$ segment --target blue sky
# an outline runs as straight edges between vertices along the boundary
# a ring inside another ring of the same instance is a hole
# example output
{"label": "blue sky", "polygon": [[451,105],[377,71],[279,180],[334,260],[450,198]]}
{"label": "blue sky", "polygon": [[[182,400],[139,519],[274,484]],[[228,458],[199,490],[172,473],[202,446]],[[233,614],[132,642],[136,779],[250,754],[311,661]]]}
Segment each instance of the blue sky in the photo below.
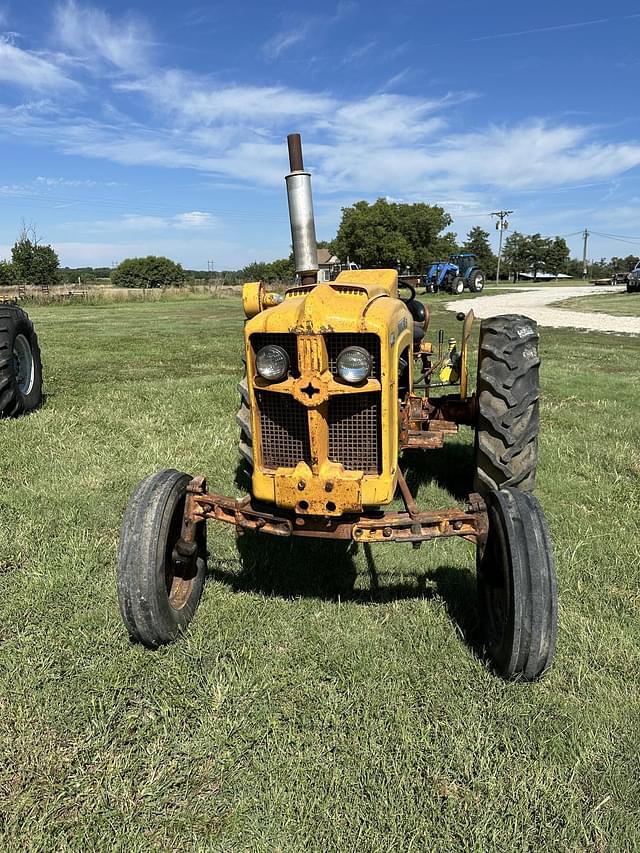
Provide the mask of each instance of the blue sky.
{"label": "blue sky", "polygon": [[[286,5],[272,2],[142,2],[0,2],[0,258],[8,256],[22,219],[35,223],[42,238],[56,247],[64,265],[110,265],[132,255],[163,253],[193,268],[235,268],[254,260],[288,255],[290,241],[283,176],[287,170],[286,133],[302,132],[306,164],[313,172],[318,238],[333,237],[343,205],[378,197],[443,204],[454,217],[454,229],[462,236],[476,223],[495,234],[488,211],[513,208],[512,229],[565,235],[585,228],[629,240],[592,236],[590,256],[640,253],[640,8],[636,2],[477,3],[468,0],[372,2],[354,0]],[[579,235],[567,238],[575,254],[582,252]]]}

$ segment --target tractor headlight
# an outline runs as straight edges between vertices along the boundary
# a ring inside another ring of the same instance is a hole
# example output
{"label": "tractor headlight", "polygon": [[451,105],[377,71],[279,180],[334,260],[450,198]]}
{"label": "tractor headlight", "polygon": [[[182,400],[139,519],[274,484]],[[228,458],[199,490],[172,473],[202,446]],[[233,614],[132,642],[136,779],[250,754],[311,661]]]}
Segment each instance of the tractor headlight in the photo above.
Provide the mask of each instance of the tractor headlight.
{"label": "tractor headlight", "polygon": [[270,381],[278,381],[285,377],[289,368],[289,358],[287,353],[282,347],[275,345],[268,345],[261,348],[256,355],[256,369],[259,375],[263,378]]}
{"label": "tractor headlight", "polygon": [[336,365],[338,375],[345,381],[351,384],[356,384],[361,382],[367,378],[371,371],[372,363],[370,355],[363,347],[353,346],[344,349],[338,356]]}

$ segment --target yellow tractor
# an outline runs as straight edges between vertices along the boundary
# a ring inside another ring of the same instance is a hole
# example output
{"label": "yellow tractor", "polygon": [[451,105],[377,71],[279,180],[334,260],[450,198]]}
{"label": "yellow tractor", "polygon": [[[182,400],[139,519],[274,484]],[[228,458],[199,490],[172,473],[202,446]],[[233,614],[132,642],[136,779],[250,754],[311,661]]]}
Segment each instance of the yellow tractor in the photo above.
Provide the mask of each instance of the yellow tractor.
{"label": "yellow tractor", "polygon": [[[119,550],[118,591],[122,616],[131,636],[151,648],[173,641],[193,618],[202,591],[206,569],[206,520],[231,524],[240,532],[251,531],[279,537],[322,537],[358,543],[409,543],[414,547],[440,537],[461,537],[476,545],[479,606],[487,655],[504,678],[536,679],[550,666],[555,648],[557,608],[553,549],[542,509],[534,495],[538,423],[538,333],[533,320],[509,314],[481,322],[476,392],[468,395],[468,352],[474,314],[458,315],[463,321],[460,351],[452,340],[445,352],[441,333],[437,352],[425,338],[430,316],[409,283],[407,298],[401,298],[397,272],[389,269],[345,270],[333,281],[319,284],[310,174],[304,168],[299,134],[288,137],[291,170],[286,180],[298,283],[283,295],[268,292],[260,281],[243,286],[245,374],[239,384],[240,453],[251,478],[251,492],[240,500],[209,492],[204,478],[168,469],[145,478],[135,490],[124,516]],[[439,448],[462,424],[475,428],[475,489],[464,508],[420,509],[409,489],[400,464],[404,450]],[[458,386],[456,393],[432,394],[432,385]],[[385,510],[398,492],[404,504],[403,511]]]}

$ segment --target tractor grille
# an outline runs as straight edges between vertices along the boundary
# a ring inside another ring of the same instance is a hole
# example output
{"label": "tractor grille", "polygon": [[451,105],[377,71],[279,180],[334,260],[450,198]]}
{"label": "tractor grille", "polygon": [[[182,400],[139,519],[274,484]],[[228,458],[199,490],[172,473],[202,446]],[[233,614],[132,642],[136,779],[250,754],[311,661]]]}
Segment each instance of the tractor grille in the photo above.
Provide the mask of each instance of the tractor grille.
{"label": "tractor grille", "polygon": [[290,375],[294,377],[298,377],[299,373],[297,351],[297,339],[295,334],[289,333],[257,333],[250,336],[250,339],[254,354],[258,352],[261,348],[267,345],[277,345],[281,347],[286,351],[289,358],[290,368]]}
{"label": "tractor grille", "polygon": [[372,371],[371,375],[380,381],[380,340],[377,335],[369,333],[334,333],[325,335],[325,340],[327,348],[329,368],[333,375],[337,375],[336,366],[337,359],[341,351],[347,347],[352,346],[358,346],[368,351],[372,358]]}
{"label": "tractor grille", "polygon": [[256,394],[260,416],[262,454],[264,467],[275,468],[281,467],[294,468],[301,460],[310,464],[311,458],[307,419],[307,409],[288,395],[257,390]]}
{"label": "tractor grille", "polygon": [[359,471],[371,474],[379,474],[381,469],[380,428],[380,395],[377,391],[369,393],[336,395],[331,398],[329,405],[329,459],[342,464],[346,470]]}

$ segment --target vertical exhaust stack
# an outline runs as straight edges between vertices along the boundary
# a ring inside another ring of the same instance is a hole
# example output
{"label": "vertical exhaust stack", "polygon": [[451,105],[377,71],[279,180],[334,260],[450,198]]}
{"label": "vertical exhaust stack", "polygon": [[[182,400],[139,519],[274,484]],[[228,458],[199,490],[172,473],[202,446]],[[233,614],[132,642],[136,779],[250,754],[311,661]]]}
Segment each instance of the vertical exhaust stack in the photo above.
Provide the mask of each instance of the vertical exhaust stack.
{"label": "vertical exhaust stack", "polygon": [[286,177],[289,212],[296,273],[300,276],[301,283],[305,285],[316,283],[318,270],[317,249],[310,173],[304,170],[300,134],[290,134],[287,138],[291,172]]}

